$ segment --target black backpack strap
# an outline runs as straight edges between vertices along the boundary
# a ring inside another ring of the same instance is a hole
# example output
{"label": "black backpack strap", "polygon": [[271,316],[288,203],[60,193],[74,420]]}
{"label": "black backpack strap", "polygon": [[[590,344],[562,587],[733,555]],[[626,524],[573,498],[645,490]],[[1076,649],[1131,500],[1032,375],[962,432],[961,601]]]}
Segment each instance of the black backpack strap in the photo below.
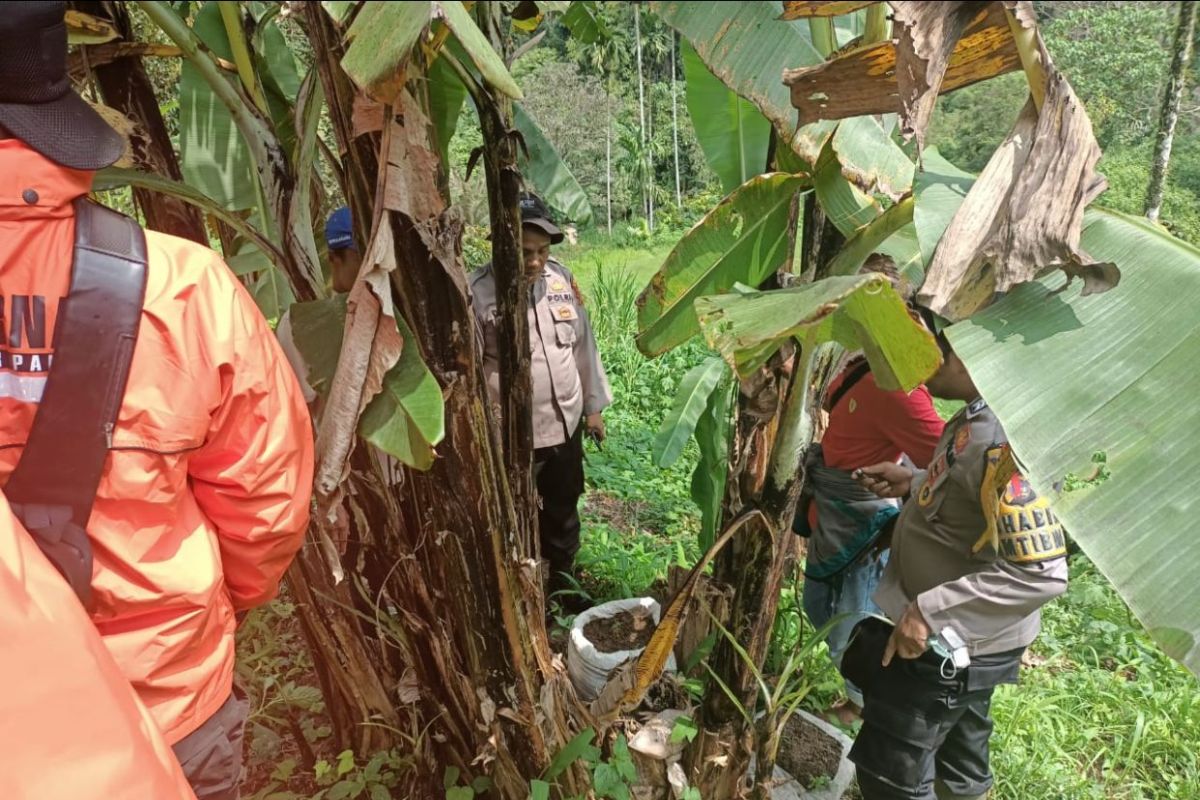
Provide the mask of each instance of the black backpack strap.
{"label": "black backpack strap", "polygon": [[144,299],[147,261],[144,232],[133,220],[82,198],[74,202],[76,226],[74,255],[69,295],[60,302],[52,364],[24,451],[4,490],[17,515],[86,606],[91,604],[92,552],[86,529],[128,379]]}
{"label": "black backpack strap", "polygon": [[837,389],[826,401],[825,410],[830,412],[836,407],[838,403],[870,370],[869,362],[864,358],[849,371]]}

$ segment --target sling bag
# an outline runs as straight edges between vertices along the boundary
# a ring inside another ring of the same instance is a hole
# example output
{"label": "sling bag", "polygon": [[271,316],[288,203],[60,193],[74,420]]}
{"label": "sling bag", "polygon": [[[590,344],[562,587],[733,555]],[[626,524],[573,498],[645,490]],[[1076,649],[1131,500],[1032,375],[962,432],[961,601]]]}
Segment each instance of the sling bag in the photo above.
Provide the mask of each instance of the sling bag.
{"label": "sling bag", "polygon": [[4,490],[16,515],[88,609],[92,608],[92,548],[86,529],[125,391],[145,294],[147,257],[144,232],[133,220],[82,198],[74,202],[76,228],[70,289],[59,308],[53,360],[23,453]]}

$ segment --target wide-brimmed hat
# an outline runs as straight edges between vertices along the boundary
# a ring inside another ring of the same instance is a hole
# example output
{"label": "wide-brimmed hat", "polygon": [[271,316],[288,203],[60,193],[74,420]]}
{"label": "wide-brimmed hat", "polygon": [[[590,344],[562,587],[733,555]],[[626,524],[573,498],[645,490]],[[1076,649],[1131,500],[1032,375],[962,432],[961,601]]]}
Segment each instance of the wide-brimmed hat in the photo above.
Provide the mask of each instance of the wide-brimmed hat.
{"label": "wide-brimmed hat", "polygon": [[72,88],[67,70],[67,32],[65,22],[66,2],[14,0],[3,4],[0,14],[0,125],[7,133],[58,164],[79,170],[97,170],[115,163],[124,152],[125,142]]}
{"label": "wide-brimmed hat", "polygon": [[554,222],[550,210],[538,196],[531,193],[523,193],[520,199],[520,208],[522,224],[536,228],[549,236],[552,244],[558,244],[564,240],[564,235]]}

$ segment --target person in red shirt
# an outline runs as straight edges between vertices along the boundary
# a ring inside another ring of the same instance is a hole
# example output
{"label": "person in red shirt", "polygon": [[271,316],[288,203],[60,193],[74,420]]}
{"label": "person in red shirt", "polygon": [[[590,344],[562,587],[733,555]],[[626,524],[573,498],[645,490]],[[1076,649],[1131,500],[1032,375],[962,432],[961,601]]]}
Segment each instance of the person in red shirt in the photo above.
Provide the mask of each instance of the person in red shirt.
{"label": "person in red shirt", "polygon": [[[819,628],[840,616],[828,633],[827,642],[832,660],[839,665],[854,626],[867,615],[880,612],[872,600],[887,561],[886,534],[899,512],[899,501],[880,498],[859,486],[850,473],[863,465],[899,461],[903,456],[922,469],[930,460],[944,426],[924,385],[910,393],[883,390],[877,386],[864,357],[854,357],[831,383],[824,402],[830,420],[820,444],[812,447],[807,460],[806,509],[797,515],[796,532],[809,537],[802,607],[812,623]],[[843,722],[854,718],[863,704],[858,688],[847,682],[848,705],[837,710]],[[891,260],[873,257],[863,270],[885,273],[897,287],[900,282]]]}

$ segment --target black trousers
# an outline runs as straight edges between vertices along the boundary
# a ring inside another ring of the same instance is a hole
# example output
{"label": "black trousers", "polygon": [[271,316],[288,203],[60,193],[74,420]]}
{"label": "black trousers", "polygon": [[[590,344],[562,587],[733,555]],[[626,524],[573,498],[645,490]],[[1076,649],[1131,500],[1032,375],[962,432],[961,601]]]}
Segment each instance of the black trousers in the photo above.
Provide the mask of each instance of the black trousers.
{"label": "black trousers", "polygon": [[575,556],[580,546],[580,521],[578,513],[578,502],[584,490],[582,423],[569,440],[559,445],[534,450],[536,485],[541,504],[538,517],[541,554],[549,563],[551,591],[567,586],[560,573],[572,573]]}
{"label": "black trousers", "polygon": [[993,726],[990,716],[991,699],[996,685],[1017,682],[1023,649],[974,657],[970,667],[957,671],[931,650],[914,660],[895,657],[886,669],[880,665],[891,627],[872,617],[858,625],[842,663],[842,673],[862,687],[864,695],[863,723],[849,756],[856,766],[859,787],[864,800],[935,800],[935,781],[954,797],[974,797],[986,793],[993,783],[989,762],[989,741]]}
{"label": "black trousers", "polygon": [[244,730],[249,712],[249,701],[244,693],[235,685],[230,697],[202,726],[174,745],[173,750],[190,785],[198,800],[239,800],[243,765],[243,746]]}

